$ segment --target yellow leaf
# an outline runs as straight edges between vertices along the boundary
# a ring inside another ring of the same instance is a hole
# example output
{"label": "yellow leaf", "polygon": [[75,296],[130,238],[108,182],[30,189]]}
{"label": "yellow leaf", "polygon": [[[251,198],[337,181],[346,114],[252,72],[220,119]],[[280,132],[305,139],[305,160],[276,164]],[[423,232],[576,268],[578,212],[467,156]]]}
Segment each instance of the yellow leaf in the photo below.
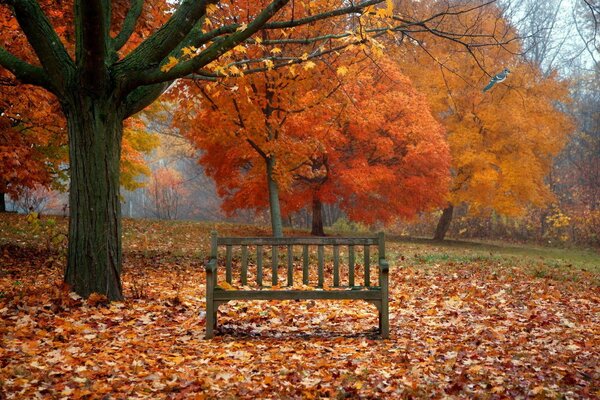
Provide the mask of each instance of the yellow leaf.
{"label": "yellow leaf", "polygon": [[218,7],[214,4],[210,4],[206,6],[206,14],[208,15],[212,14],[218,10]]}
{"label": "yellow leaf", "polygon": [[309,70],[315,67],[317,65],[313,62],[311,61],[307,61],[303,66],[304,71],[305,70]]}
{"label": "yellow leaf", "polygon": [[276,47],[272,49],[271,52],[273,54],[277,54],[281,53],[282,50],[278,47]]}
{"label": "yellow leaf", "polygon": [[308,60],[308,53],[305,53],[299,58],[304,61]]}
{"label": "yellow leaf", "polygon": [[193,46],[188,46],[190,47],[185,47],[182,49],[182,53],[185,57],[186,56],[190,57],[194,55],[197,49],[197,48]]}
{"label": "yellow leaf", "polygon": [[337,74],[341,76],[345,76],[348,72],[348,68],[346,66],[342,66],[338,68],[337,69]]}
{"label": "yellow leaf", "polygon": [[272,70],[274,68],[274,64],[272,60],[267,59],[267,60],[264,61],[265,65],[266,66],[268,70]]}
{"label": "yellow leaf", "polygon": [[247,51],[246,47],[242,45],[239,45],[235,47],[234,46],[233,50],[239,52],[243,53],[247,53]]}
{"label": "yellow leaf", "polygon": [[167,72],[173,68],[174,66],[178,64],[179,60],[176,58],[172,56],[169,56],[168,61],[166,64],[161,67],[161,71],[163,72]]}
{"label": "yellow leaf", "polygon": [[227,282],[221,282],[219,286],[224,290],[235,290],[235,287],[234,287],[230,284]]}
{"label": "yellow leaf", "polygon": [[229,67],[229,72],[233,75],[243,75],[243,74],[239,68],[237,66],[233,65],[234,66]]}
{"label": "yellow leaf", "polygon": [[244,23],[242,24],[238,27],[236,31],[242,31],[247,29],[247,23]]}

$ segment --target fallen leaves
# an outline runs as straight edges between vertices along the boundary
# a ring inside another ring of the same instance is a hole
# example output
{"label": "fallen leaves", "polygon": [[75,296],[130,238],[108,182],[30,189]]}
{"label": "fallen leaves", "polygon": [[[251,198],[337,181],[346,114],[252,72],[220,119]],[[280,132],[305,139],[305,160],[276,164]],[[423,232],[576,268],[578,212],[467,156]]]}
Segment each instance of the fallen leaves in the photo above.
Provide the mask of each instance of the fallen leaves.
{"label": "fallen leaves", "polygon": [[[46,254],[25,248],[2,246],[0,287],[0,392],[8,398],[96,398],[106,396],[113,398],[359,398],[488,397],[591,398],[600,396],[598,362],[599,357],[600,301],[597,288],[582,282],[536,279],[519,270],[519,266],[500,267],[482,262],[411,266],[392,264],[390,288],[391,340],[379,340],[376,335],[377,315],[373,305],[356,301],[233,301],[219,308],[219,335],[213,340],[204,340],[204,321],[198,314],[204,310],[204,273],[199,256],[162,252],[126,253],[124,278],[125,296],[131,295],[133,270],[137,271],[136,279],[147,280],[148,297],[104,305],[100,298],[85,301],[56,285],[62,275],[59,268],[43,266]],[[403,248],[389,244],[390,254]],[[172,225],[163,230],[173,232]]]}

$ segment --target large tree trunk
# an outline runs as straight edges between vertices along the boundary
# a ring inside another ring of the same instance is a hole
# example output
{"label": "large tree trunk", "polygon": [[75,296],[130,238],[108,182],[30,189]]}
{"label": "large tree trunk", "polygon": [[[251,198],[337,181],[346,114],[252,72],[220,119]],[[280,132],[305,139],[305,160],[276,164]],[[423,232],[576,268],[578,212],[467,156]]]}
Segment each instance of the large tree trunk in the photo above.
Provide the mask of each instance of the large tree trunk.
{"label": "large tree trunk", "polygon": [[445,236],[446,235],[453,217],[453,205],[448,205],[443,211],[442,215],[438,223],[434,236],[434,240],[444,240]]}
{"label": "large tree trunk", "polygon": [[1,192],[0,193],[0,212],[6,212],[6,208],[5,193]]}
{"label": "large tree trunk", "polygon": [[316,236],[325,236],[323,225],[322,204],[319,198],[315,195],[313,195],[312,204],[312,226],[311,235]]}
{"label": "large tree trunk", "polygon": [[278,185],[274,178],[274,174],[275,158],[272,156],[266,159],[267,169],[267,176],[269,196],[269,201],[272,231],[272,235],[275,237],[283,237],[283,230],[279,196],[279,192]]}
{"label": "large tree trunk", "polygon": [[64,281],[69,284],[75,292],[84,297],[96,292],[107,296],[111,300],[119,300],[123,298],[120,278],[122,262],[121,233],[121,215],[119,192],[119,166],[123,125],[121,116],[115,108],[115,102],[108,99],[98,99],[81,95],[63,106],[68,123],[70,166],[70,197],[68,262]]}

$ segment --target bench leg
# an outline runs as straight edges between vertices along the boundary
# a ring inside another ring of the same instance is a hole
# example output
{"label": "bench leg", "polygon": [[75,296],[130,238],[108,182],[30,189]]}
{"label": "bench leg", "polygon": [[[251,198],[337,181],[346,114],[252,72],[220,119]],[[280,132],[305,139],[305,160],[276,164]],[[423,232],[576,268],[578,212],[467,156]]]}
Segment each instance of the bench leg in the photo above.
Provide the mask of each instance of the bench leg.
{"label": "bench leg", "polygon": [[384,299],[381,304],[381,309],[379,315],[379,321],[381,337],[385,339],[389,338],[389,312],[388,303],[387,299]]}
{"label": "bench leg", "polygon": [[205,339],[210,339],[214,337],[214,329],[216,326],[216,309],[213,301],[207,301],[206,306],[206,328]]}

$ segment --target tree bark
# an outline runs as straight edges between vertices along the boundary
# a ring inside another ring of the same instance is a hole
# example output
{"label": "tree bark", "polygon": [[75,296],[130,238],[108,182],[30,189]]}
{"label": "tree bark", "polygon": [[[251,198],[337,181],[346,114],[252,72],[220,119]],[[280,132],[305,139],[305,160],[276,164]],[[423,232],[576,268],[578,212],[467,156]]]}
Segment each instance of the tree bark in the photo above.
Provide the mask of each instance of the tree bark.
{"label": "tree bark", "polygon": [[312,204],[312,226],[311,235],[316,236],[325,236],[323,225],[323,221],[322,204],[320,200],[317,196],[313,195]]}
{"label": "tree bark", "polygon": [[271,220],[272,230],[272,235],[275,237],[283,237],[283,230],[278,185],[274,178],[275,157],[271,156],[266,159],[268,188],[269,194],[269,203]]}
{"label": "tree bark", "polygon": [[443,211],[442,215],[438,223],[434,236],[434,240],[444,240],[445,236],[446,235],[452,220],[453,215],[453,211],[454,205],[448,205]]}
{"label": "tree bark", "polygon": [[95,292],[106,295],[110,300],[119,300],[123,298],[120,278],[122,257],[121,238],[121,208],[119,194],[119,167],[123,126],[122,117],[111,100],[94,98],[82,94],[71,100],[63,107],[68,124],[70,167],[70,198],[68,260],[64,279],[78,295],[86,297]]}
{"label": "tree bark", "polygon": [[1,192],[0,193],[0,212],[6,212],[6,208],[5,193]]}

